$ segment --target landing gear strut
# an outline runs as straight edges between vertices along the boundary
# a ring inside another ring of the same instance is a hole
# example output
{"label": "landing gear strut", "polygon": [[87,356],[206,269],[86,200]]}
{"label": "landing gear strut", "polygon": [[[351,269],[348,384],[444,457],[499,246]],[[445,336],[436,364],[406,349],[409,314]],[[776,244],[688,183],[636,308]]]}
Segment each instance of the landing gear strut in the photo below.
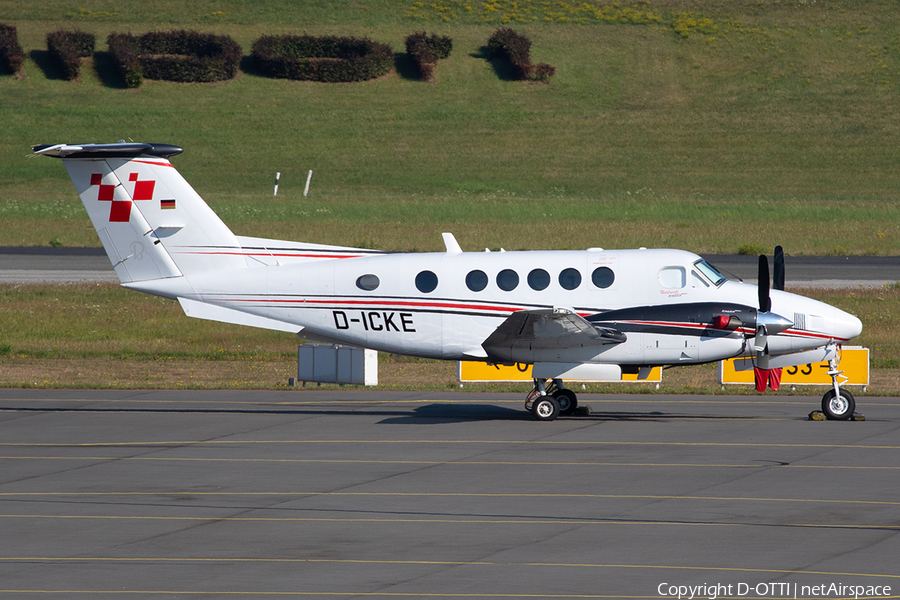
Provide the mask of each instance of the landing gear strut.
{"label": "landing gear strut", "polygon": [[541,379],[534,379],[534,389],[526,397],[525,408],[530,411],[537,420],[546,421],[552,421],[560,415],[573,415],[577,407],[577,397],[575,393],[565,388],[562,380],[558,379],[547,380]]}
{"label": "landing gear strut", "polygon": [[822,410],[828,419],[833,420],[847,420],[851,418],[855,410],[855,399],[851,393],[840,388],[841,384],[849,380],[838,367],[840,360],[840,350],[838,347],[837,352],[837,358],[829,360],[829,370],[827,374],[832,377],[833,388],[824,394],[822,401]]}

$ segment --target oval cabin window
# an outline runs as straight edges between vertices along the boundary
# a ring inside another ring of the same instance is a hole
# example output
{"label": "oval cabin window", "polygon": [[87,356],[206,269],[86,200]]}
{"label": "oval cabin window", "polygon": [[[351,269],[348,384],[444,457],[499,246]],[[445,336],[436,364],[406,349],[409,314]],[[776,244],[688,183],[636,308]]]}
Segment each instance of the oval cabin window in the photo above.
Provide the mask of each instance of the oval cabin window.
{"label": "oval cabin window", "polygon": [[371,291],[376,289],[380,284],[380,280],[376,275],[372,274],[367,274],[359,277],[356,282],[356,286],[362,290]]}
{"label": "oval cabin window", "polygon": [[581,273],[577,269],[571,268],[566,268],[559,274],[559,282],[562,287],[567,290],[574,290],[580,286],[582,279]]}
{"label": "oval cabin window", "polygon": [[499,288],[504,291],[513,291],[518,285],[519,281],[519,277],[517,273],[510,269],[506,269],[498,273],[496,280]]}
{"label": "oval cabin window", "polygon": [[599,267],[594,270],[592,274],[592,283],[598,288],[605,289],[611,286],[615,280],[615,274],[610,268],[603,266],[605,267]]}
{"label": "oval cabin window", "polygon": [[551,278],[548,272],[542,269],[534,269],[529,274],[527,279],[529,287],[537,291],[545,290],[549,286]]}
{"label": "oval cabin window", "polygon": [[418,290],[423,293],[430,293],[438,286],[438,278],[436,274],[430,271],[422,271],[415,277],[415,284]]}
{"label": "oval cabin window", "polygon": [[482,270],[473,270],[467,274],[465,282],[469,290],[476,292],[480,292],[486,288],[488,281],[488,277]]}

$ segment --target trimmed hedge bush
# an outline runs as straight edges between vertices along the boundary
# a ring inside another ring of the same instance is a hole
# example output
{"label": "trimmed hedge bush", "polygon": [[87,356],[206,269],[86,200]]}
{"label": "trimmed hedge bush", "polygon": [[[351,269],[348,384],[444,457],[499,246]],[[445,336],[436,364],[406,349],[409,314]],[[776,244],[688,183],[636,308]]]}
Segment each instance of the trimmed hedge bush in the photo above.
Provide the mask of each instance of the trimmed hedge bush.
{"label": "trimmed hedge bush", "polygon": [[47,34],[47,46],[51,56],[61,69],[66,80],[75,80],[80,73],[81,58],[92,56],[95,46],[95,35],[77,30],[73,31],[60,30]]}
{"label": "trimmed hedge bush", "polygon": [[488,54],[490,58],[497,58],[507,61],[510,65],[515,79],[524,80],[534,80],[547,82],[555,73],[555,67],[543,62],[535,66],[531,62],[530,52],[531,40],[510,28],[503,27],[496,30],[488,40]]}
{"label": "trimmed hedge bush", "polygon": [[279,36],[262,36],[253,43],[252,54],[257,70],[261,73],[272,77],[325,82],[356,82],[374,79],[388,73],[394,65],[394,54],[389,45],[362,38],[327,36],[320,37],[306,36],[283,35]]}
{"label": "trimmed hedge bush", "polygon": [[138,87],[144,78],[182,82],[209,82],[231,79],[236,75],[242,56],[242,49],[229,35],[220,36],[185,30],[167,32],[151,32],[138,37],[128,34],[111,34],[107,41],[115,63],[122,74],[128,87]]}
{"label": "trimmed hedge bush", "polygon": [[420,33],[414,33],[408,36],[405,41],[407,53],[411,56],[417,67],[421,78],[429,82],[433,79],[437,60],[447,58],[452,50],[452,42],[451,38],[434,34],[430,38],[424,31]]}
{"label": "trimmed hedge bush", "polygon": [[113,33],[108,36],[107,41],[109,51],[114,63],[121,74],[127,87],[135,88],[140,86],[144,78],[140,60],[140,46],[137,38],[130,34]]}
{"label": "trimmed hedge bush", "polygon": [[14,74],[20,70],[24,62],[24,52],[18,42],[17,35],[17,30],[15,26],[0,23],[0,72]]}

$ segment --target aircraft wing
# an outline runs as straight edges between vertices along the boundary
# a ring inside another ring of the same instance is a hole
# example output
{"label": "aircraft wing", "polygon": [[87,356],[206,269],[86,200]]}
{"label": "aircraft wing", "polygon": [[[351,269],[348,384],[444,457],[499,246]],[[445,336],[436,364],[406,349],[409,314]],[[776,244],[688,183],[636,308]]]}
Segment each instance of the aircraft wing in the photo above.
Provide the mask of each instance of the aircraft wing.
{"label": "aircraft wing", "polygon": [[530,354],[533,360],[541,360],[544,354],[551,355],[562,350],[622,343],[627,339],[624,334],[612,328],[595,326],[568,309],[524,310],[513,313],[481,344],[489,356],[507,361],[518,361],[526,354]]}

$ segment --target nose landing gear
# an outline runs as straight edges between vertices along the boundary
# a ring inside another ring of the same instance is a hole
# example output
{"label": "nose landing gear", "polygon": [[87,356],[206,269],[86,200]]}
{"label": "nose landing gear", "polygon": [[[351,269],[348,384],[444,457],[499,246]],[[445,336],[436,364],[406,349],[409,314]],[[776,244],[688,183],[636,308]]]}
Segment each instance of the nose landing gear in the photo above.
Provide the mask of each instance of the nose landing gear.
{"label": "nose landing gear", "polygon": [[822,400],[822,411],[828,420],[847,420],[852,418],[855,410],[855,399],[849,391],[843,390],[839,386],[849,380],[838,367],[840,360],[840,349],[837,348],[836,358],[829,359],[829,370],[827,374],[832,378],[833,388],[824,394]]}
{"label": "nose landing gear", "polygon": [[[841,361],[841,347],[832,342],[835,352],[831,354],[834,358],[828,359],[828,373],[831,377],[832,389],[828,390],[822,398],[822,413],[813,412],[809,418],[815,420],[822,420],[821,414],[824,414],[829,421],[846,421],[851,419],[855,421],[866,420],[860,415],[855,415],[856,407],[856,401],[851,393],[840,386],[850,380],[838,367]],[[818,414],[818,418],[813,417]]]}

